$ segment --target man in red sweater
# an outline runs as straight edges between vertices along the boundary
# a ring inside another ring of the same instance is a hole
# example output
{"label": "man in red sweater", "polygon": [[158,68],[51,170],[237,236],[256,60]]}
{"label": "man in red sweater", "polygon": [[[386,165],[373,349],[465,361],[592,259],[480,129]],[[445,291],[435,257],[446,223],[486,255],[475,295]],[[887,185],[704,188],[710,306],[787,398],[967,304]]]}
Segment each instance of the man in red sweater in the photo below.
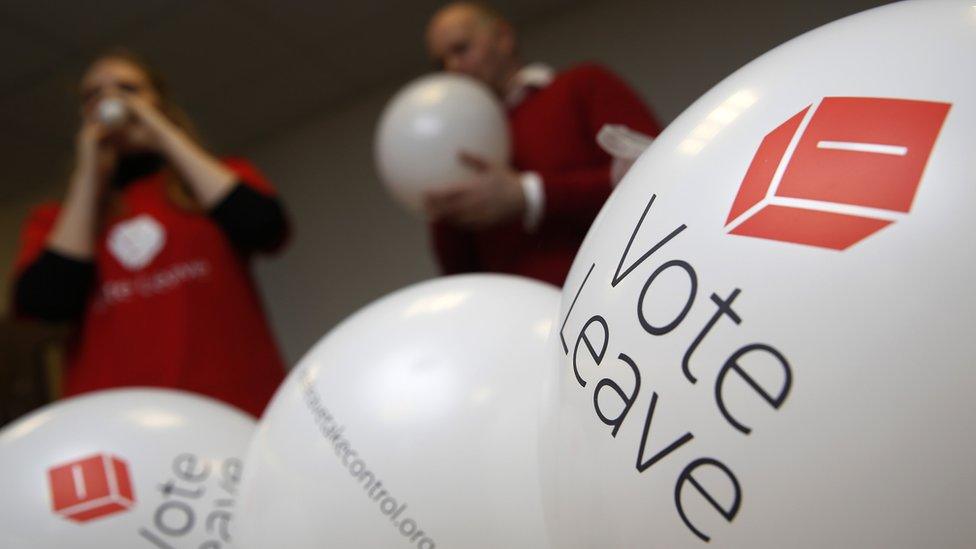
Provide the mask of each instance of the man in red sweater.
{"label": "man in red sweater", "polygon": [[458,159],[478,172],[478,177],[429,191],[425,198],[435,252],[445,274],[484,271],[505,272],[534,278],[561,286],[588,228],[611,192],[611,157],[598,146],[595,136],[605,124],[619,124],[654,137],[661,131],[651,111],[619,77],[597,64],[582,64],[558,73],[544,65],[523,63],[518,54],[516,36],[511,24],[491,10],[477,3],[457,2],[440,9],[430,20],[425,38],[430,56],[445,70],[466,74],[486,83],[507,107],[513,146],[512,165],[494,165],[466,152]]}

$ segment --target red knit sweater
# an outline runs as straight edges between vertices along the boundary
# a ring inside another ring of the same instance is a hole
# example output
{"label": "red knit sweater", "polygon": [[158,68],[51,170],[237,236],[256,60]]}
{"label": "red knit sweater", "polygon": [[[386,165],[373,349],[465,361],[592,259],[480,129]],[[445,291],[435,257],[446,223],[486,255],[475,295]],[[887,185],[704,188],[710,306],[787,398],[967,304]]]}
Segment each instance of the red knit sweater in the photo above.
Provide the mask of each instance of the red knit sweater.
{"label": "red knit sweater", "polygon": [[595,136],[604,124],[621,124],[654,137],[661,131],[651,111],[621,79],[599,65],[584,64],[559,73],[550,85],[532,92],[508,113],[513,143],[513,166],[520,171],[535,171],[542,177],[545,199],[542,221],[534,232],[526,232],[520,219],[507,224],[476,232],[465,231],[442,224],[433,226],[433,245],[444,274],[483,271],[512,273],[562,285],[578,249],[594,218],[611,192],[610,171],[611,157],[598,146]]}

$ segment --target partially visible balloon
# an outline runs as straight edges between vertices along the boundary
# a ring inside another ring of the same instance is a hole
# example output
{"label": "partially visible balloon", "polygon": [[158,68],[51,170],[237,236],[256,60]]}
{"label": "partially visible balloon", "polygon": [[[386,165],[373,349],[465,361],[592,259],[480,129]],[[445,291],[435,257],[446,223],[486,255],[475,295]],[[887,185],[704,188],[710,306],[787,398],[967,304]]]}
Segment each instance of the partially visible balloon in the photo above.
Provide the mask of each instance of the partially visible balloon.
{"label": "partially visible balloon", "polygon": [[973,1],[930,1],[897,3],[832,23],[771,51],[720,83],[671,124],[638,160],[597,217],[575,261],[565,287],[553,350],[558,357],[543,427],[544,497],[553,545],[563,548],[644,547],[891,547],[971,547],[976,539],[976,475],[971,474],[976,458],[976,341],[972,334],[976,325],[976,248],[968,240],[976,231],[976,153],[976,70],[976,6]]}
{"label": "partially visible balloon", "polygon": [[375,157],[380,177],[393,196],[413,210],[420,210],[425,190],[449,183],[463,181],[474,177],[474,172],[459,161],[458,156],[462,151],[474,154],[494,163],[507,164],[510,156],[510,137],[505,113],[500,103],[485,85],[467,76],[445,73],[435,73],[410,82],[391,99],[381,116],[375,139]]}
{"label": "partially visible balloon", "polygon": [[546,344],[560,295],[553,286],[503,275],[467,275],[437,279],[404,289],[371,304],[339,325],[309,351],[279,390],[262,419],[249,451],[241,492],[237,544],[239,549],[348,547],[377,548],[547,548],[538,479],[538,404],[544,376],[552,358]]}
{"label": "partially visible balloon", "polygon": [[11,549],[99,549],[119,547],[200,548],[215,549],[229,547],[236,496],[242,468],[241,458],[255,426],[247,415],[211,399],[175,391],[158,389],[120,389],[92,393],[53,403],[18,420],[0,430],[0,484],[4,492],[0,502],[0,546]]}

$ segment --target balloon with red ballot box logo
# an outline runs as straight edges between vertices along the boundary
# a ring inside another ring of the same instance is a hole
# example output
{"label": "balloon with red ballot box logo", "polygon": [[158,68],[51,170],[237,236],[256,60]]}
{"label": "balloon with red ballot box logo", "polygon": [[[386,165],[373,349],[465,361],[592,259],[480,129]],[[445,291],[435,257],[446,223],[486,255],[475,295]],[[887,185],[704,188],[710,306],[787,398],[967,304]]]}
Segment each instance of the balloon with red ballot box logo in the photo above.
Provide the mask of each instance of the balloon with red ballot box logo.
{"label": "balloon with red ballot box logo", "polygon": [[555,358],[542,429],[543,487],[549,530],[557,547],[971,547],[976,539],[976,474],[976,399],[974,271],[976,137],[976,5],[971,1],[917,1],[890,5],[837,21],[776,48],[727,78],[676,119],[636,162],[592,225],[566,281],[552,351]]}
{"label": "balloon with red ballot box logo", "polygon": [[230,546],[236,497],[242,470],[242,456],[255,425],[247,415],[217,401],[187,393],[160,389],[119,389],[92,393],[53,403],[14,422],[0,431],[0,484],[5,491],[0,503],[0,546],[11,549],[104,548],[124,547],[218,549]]}

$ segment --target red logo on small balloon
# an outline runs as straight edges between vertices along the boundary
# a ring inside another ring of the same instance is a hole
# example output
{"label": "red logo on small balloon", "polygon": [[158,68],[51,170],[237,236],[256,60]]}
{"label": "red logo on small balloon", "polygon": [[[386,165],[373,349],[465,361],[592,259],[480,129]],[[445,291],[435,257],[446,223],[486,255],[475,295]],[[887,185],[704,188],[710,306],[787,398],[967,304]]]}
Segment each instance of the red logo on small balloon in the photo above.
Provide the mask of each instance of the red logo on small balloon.
{"label": "red logo on small balloon", "polygon": [[53,511],[66,518],[78,522],[85,522],[128,510],[135,502],[127,463],[119,457],[105,454],[97,454],[50,468],[48,472]]}
{"label": "red logo on small balloon", "polygon": [[743,180],[726,222],[732,234],[796,243],[838,250],[843,250],[889,225],[910,210],[926,164],[950,107],[948,103],[898,99],[874,98],[827,97],[816,106],[808,106],[765,136]]}

